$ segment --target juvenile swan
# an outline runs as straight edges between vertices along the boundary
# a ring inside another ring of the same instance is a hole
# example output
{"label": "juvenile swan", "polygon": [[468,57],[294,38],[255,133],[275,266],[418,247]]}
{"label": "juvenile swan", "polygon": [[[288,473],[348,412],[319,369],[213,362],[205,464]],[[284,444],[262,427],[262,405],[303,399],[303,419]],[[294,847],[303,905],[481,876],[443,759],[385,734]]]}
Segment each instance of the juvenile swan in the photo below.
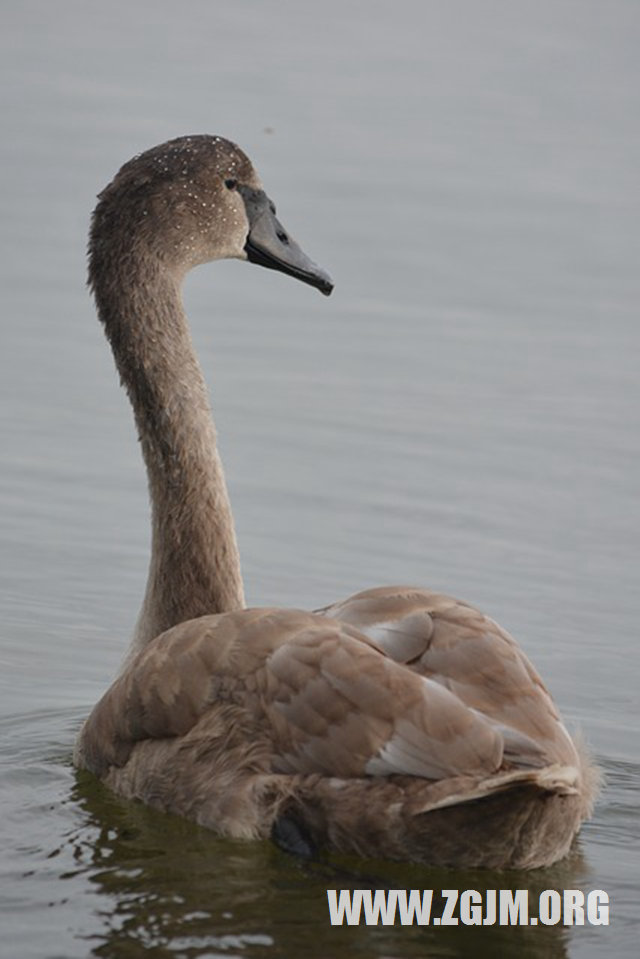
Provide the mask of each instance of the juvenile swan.
{"label": "juvenile swan", "polygon": [[215,136],[191,136],[170,141],[129,161],[100,195],[91,226],[89,275],[99,314],[134,411],[148,474],[152,512],[152,554],[145,597],[131,650],[120,675],[93,710],[78,738],[74,759],[119,794],[189,818],[228,837],[273,838],[305,854],[320,846],[353,853],[445,865],[528,868],[549,864],[566,854],[582,820],[590,813],[597,775],[570,737],[542,680],[513,639],[493,621],[461,601],[413,587],[371,589],[315,613],[278,609],[245,609],[232,517],[204,382],[193,348],[181,301],[181,282],[191,266],[231,256],[287,273],[330,294],[330,276],[310,261],[282,226],[248,158],[235,144]]}

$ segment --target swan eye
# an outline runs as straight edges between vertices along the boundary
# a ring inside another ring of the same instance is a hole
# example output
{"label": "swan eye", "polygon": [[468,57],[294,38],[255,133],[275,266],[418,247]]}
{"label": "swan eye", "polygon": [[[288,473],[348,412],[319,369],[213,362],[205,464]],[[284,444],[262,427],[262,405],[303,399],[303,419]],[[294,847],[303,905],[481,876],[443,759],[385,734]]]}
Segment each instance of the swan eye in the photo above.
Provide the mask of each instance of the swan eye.
{"label": "swan eye", "polygon": [[237,180],[232,178],[231,178],[224,180],[226,188],[230,190],[235,190],[237,186]]}

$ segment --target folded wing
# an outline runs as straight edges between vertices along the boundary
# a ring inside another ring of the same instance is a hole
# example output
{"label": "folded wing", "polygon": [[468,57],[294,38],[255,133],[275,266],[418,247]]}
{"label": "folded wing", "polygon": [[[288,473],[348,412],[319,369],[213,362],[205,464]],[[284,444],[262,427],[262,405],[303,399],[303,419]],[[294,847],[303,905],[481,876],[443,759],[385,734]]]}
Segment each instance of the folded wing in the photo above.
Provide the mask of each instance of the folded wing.
{"label": "folded wing", "polygon": [[[293,610],[259,609],[206,617],[184,623],[160,636],[136,657],[94,708],[81,739],[82,764],[102,776],[110,766],[124,766],[137,743],[189,735],[192,740],[201,726],[211,732],[216,711],[232,709],[260,747],[260,754],[268,758],[269,772],[289,774],[298,773],[340,778],[402,774],[436,780],[467,774],[489,776],[502,767],[506,740],[498,725],[425,671],[395,660],[384,645],[339,619]],[[429,653],[427,633],[411,640],[421,657]]]}
{"label": "folded wing", "polygon": [[538,766],[556,762],[576,763],[575,749],[550,695],[536,670],[512,637],[492,620],[467,604],[444,595],[410,587],[384,587],[363,592],[317,612],[353,626],[376,643],[393,660],[444,688],[469,709],[482,715],[503,738],[505,760],[517,765]]}

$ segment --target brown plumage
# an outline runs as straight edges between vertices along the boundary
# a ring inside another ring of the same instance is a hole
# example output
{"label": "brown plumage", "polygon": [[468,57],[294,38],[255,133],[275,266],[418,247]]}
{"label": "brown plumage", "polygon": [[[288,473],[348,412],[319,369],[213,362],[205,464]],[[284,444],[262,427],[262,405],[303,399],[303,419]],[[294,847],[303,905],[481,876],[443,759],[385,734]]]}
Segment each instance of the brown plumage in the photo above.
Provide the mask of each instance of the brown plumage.
{"label": "brown plumage", "polygon": [[494,622],[461,601],[413,587],[372,589],[314,613],[295,610],[245,609],[233,524],[203,379],[192,348],[178,290],[186,269],[201,261],[235,255],[288,273],[329,293],[332,283],[284,231],[248,159],[233,143],[212,137],[191,137],[169,142],[128,163],[102,195],[93,220],[90,247],[90,280],[115,359],[133,405],[149,476],[153,529],[152,556],[145,600],[131,651],[119,677],[96,706],[80,733],[74,759],[120,794],[187,817],[229,836],[266,839],[282,822],[291,822],[308,843],[345,851],[438,864],[527,868],[547,864],[565,855],[593,800],[598,775],[568,734],[543,682],[515,641]]}

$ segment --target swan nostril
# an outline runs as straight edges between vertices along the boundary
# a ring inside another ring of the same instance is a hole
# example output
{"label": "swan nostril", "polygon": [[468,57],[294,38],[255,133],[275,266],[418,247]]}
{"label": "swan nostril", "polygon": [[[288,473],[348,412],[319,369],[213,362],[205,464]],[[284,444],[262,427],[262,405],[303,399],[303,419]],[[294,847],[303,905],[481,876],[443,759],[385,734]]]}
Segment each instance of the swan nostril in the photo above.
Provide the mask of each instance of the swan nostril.
{"label": "swan nostril", "polygon": [[226,188],[230,190],[235,190],[237,186],[237,180],[232,178],[231,178],[224,180]]}
{"label": "swan nostril", "polygon": [[277,237],[283,244],[288,245],[289,243],[289,239],[287,235],[284,231],[277,231]]}

